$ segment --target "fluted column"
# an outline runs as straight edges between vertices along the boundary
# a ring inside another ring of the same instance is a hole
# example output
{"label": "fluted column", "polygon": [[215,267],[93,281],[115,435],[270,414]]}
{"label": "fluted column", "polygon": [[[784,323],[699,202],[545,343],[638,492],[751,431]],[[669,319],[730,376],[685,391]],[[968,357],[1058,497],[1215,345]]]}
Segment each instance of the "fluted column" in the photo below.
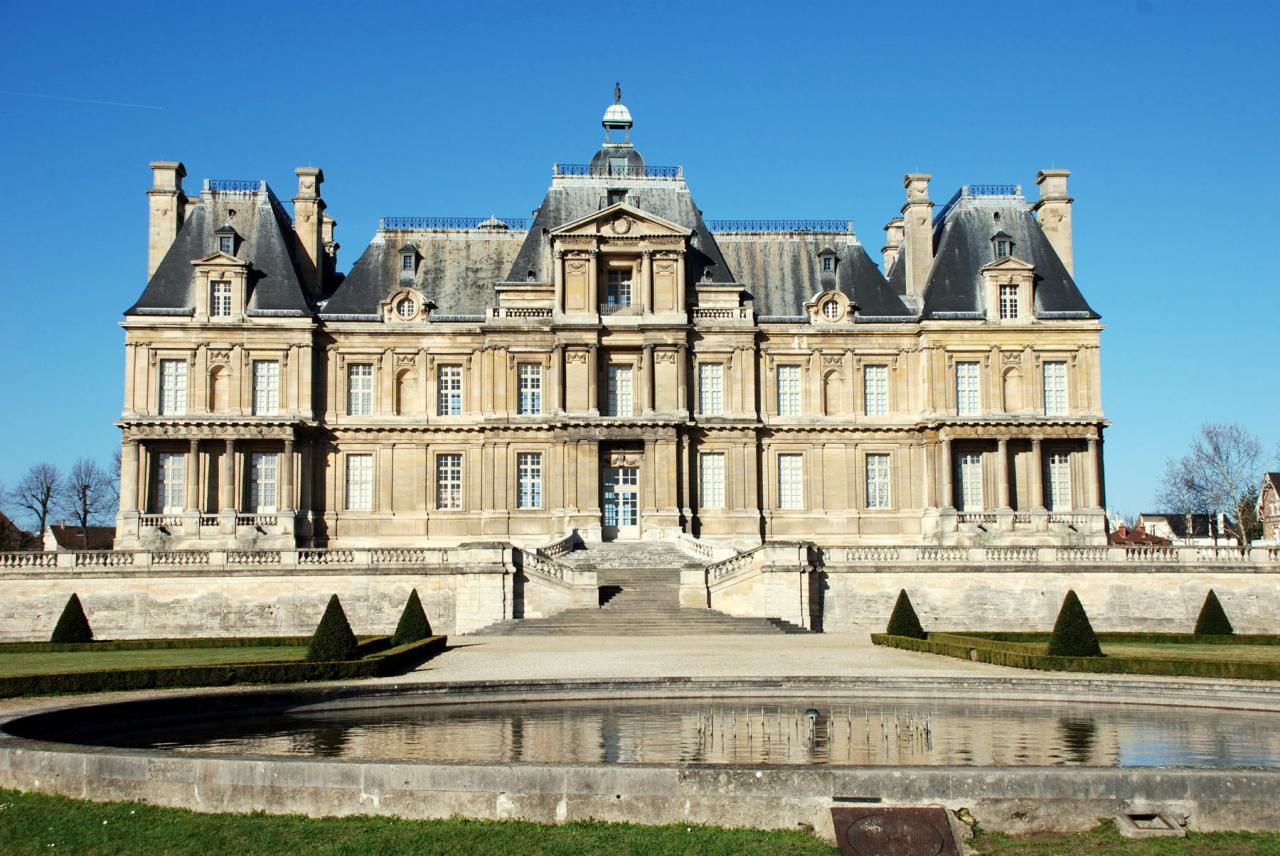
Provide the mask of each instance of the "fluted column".
{"label": "fluted column", "polygon": [[942,506],[948,508],[954,508],[953,479],[952,444],[950,438],[943,438],[941,442],[942,456],[941,464],[942,472]]}
{"label": "fluted column", "polygon": [[600,415],[599,400],[599,388],[601,381],[601,375],[598,362],[598,347],[592,344],[588,348],[588,409],[590,414]]}
{"label": "fluted column", "polygon": [[121,484],[120,511],[127,513],[136,513],[138,509],[138,477],[139,443],[135,440],[128,440],[123,444],[121,458]]}
{"label": "fluted column", "polygon": [[1088,456],[1086,468],[1088,483],[1088,508],[1098,508],[1101,504],[1101,471],[1098,450],[1098,441],[1096,437],[1088,437],[1087,442],[1087,452]]}
{"label": "fluted column", "polygon": [[1007,438],[1001,437],[997,439],[997,464],[996,473],[998,482],[997,487],[998,506],[1001,510],[1010,508],[1010,493]]}
{"label": "fluted column", "polygon": [[688,411],[688,385],[687,381],[689,369],[686,361],[687,355],[687,348],[681,343],[677,348],[677,410],[687,415]]}
{"label": "fluted column", "polygon": [[1041,437],[1032,438],[1031,471],[1031,504],[1033,508],[1041,510],[1045,508],[1044,497],[1042,444]]}
{"label": "fluted column", "polygon": [[655,408],[655,396],[656,380],[654,372],[654,354],[652,345],[646,344],[643,348],[643,372],[644,376],[643,403],[643,415],[651,415]]}

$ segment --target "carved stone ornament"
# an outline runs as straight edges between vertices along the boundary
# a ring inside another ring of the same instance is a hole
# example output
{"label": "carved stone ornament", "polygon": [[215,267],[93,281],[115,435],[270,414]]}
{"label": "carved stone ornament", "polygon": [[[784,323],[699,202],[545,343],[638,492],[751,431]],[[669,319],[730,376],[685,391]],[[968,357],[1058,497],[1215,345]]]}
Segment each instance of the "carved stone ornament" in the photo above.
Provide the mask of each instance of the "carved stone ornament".
{"label": "carved stone ornament", "polygon": [[626,217],[619,217],[610,222],[610,229],[615,234],[626,234],[632,229],[632,221]]}
{"label": "carved stone ornament", "polygon": [[209,362],[212,364],[229,364],[231,360],[231,354],[230,350],[218,349],[211,349],[208,353]]}
{"label": "carved stone ornament", "polygon": [[823,366],[826,368],[841,368],[843,364],[843,355],[823,355]]}
{"label": "carved stone ornament", "polygon": [[415,354],[396,354],[395,359],[395,364],[396,368],[412,368],[416,365],[417,355]]}
{"label": "carved stone ornament", "polygon": [[677,357],[677,352],[670,350],[660,350],[655,352],[655,361],[660,364],[675,364]]}
{"label": "carved stone ornament", "polygon": [[658,274],[669,275],[674,273],[675,266],[673,262],[667,261],[660,261],[655,264],[655,269]]}
{"label": "carved stone ornament", "polygon": [[587,361],[588,353],[584,350],[571,350],[566,352],[565,358],[567,363],[574,364],[585,364]]}
{"label": "carved stone ornament", "polygon": [[585,272],[587,265],[586,261],[576,260],[572,260],[567,263],[567,266],[570,273],[579,274]]}
{"label": "carved stone ornament", "polygon": [[1002,351],[1001,354],[1002,363],[1006,365],[1020,363],[1022,360],[1022,351],[1014,352]]}
{"label": "carved stone ornament", "polygon": [[610,454],[610,467],[639,467],[643,460],[643,456],[635,453],[623,453],[615,452]]}

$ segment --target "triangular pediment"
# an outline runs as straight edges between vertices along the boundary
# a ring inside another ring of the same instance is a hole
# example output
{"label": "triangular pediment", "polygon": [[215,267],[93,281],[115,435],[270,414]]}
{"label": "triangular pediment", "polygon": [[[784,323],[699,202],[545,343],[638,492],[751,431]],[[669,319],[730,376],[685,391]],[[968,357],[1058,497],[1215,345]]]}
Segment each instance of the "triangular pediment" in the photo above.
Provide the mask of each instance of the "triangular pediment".
{"label": "triangular pediment", "polygon": [[191,264],[197,266],[245,267],[249,264],[246,261],[225,253],[218,251],[204,257],[193,260]]}
{"label": "triangular pediment", "polygon": [[1012,256],[1008,256],[982,266],[981,271],[986,272],[1013,271],[1017,272],[1034,270],[1035,265]]}
{"label": "triangular pediment", "polygon": [[671,236],[691,236],[692,230],[625,203],[617,203],[606,208],[552,230],[551,235],[648,236],[652,235]]}

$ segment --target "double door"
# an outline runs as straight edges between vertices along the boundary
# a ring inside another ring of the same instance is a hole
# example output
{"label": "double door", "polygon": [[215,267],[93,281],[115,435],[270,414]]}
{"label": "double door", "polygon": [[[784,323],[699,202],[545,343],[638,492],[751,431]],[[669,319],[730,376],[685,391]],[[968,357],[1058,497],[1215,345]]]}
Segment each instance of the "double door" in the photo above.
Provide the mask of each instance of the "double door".
{"label": "double door", "polygon": [[604,469],[603,488],[603,539],[608,541],[619,540],[638,540],[640,536],[639,513],[639,468],[635,466],[612,466]]}

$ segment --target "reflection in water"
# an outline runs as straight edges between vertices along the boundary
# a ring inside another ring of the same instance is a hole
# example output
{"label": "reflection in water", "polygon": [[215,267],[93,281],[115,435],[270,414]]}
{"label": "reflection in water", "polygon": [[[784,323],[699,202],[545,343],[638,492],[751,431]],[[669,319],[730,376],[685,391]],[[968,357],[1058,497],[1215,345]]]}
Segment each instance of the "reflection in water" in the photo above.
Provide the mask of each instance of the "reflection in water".
{"label": "reflection in water", "polygon": [[754,764],[859,766],[866,765],[987,765],[1203,766],[1280,765],[1280,734],[1274,714],[1136,706],[1076,705],[1030,702],[891,701],[881,702],[804,699],[788,700],[537,702],[354,709],[173,725],[112,736],[111,745],[207,752],[453,762]]}

